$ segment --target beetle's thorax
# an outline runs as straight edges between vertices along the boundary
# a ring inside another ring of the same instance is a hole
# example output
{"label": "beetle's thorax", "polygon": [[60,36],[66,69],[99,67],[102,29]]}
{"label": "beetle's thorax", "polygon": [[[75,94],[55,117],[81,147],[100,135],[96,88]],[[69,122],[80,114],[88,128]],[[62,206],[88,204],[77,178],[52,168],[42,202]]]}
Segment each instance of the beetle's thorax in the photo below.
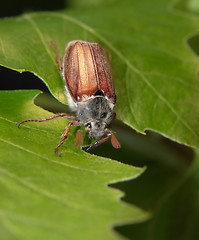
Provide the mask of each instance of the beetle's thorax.
{"label": "beetle's thorax", "polygon": [[90,129],[90,136],[99,138],[104,135],[105,129],[107,125],[111,123],[112,120],[113,110],[114,105],[110,100],[103,96],[94,96],[84,101],[78,102],[77,103],[77,110],[76,115],[77,119],[79,119],[81,124],[84,125],[88,125],[89,123]]}

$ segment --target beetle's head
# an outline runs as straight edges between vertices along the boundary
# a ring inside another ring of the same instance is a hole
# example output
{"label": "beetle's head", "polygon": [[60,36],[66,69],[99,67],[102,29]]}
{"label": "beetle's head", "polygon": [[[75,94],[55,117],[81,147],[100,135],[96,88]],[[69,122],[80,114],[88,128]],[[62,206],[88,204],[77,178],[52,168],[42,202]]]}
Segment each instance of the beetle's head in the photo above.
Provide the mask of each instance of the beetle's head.
{"label": "beetle's head", "polygon": [[89,133],[89,137],[100,138],[105,134],[106,123],[103,121],[98,120],[94,121],[91,121],[85,124],[86,129]]}

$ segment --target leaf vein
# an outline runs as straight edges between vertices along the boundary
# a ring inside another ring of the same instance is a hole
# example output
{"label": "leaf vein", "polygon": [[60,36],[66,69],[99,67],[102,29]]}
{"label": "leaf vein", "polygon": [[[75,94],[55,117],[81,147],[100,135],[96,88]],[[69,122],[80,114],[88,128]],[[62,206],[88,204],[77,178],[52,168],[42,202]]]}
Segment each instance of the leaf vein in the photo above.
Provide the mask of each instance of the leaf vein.
{"label": "leaf vein", "polygon": [[16,148],[17,148],[26,152],[34,155],[45,160],[53,163],[59,165],[73,169],[75,169],[81,171],[91,172],[97,174],[95,173],[99,174],[103,173],[106,174],[110,174],[110,172],[106,171],[99,171],[99,170],[97,171],[84,168],[80,168],[75,166],[72,166],[62,162],[60,162],[46,158],[47,157],[42,156],[39,154],[28,149],[22,147],[16,144],[12,143],[9,141],[3,140],[5,139],[0,138],[0,142],[1,141],[4,143],[11,145]]}
{"label": "leaf vein", "polygon": [[29,183],[21,179],[15,175],[4,169],[0,168],[0,170],[1,174],[2,174],[12,179],[13,179],[19,183],[23,186],[30,190],[35,192],[45,197],[54,201],[58,202],[58,203],[70,208],[72,207],[76,209],[81,210],[92,213],[94,213],[98,212],[98,214],[107,214],[107,212],[99,210],[100,211],[96,211],[96,209],[92,210],[91,208],[85,208],[85,205],[81,206],[77,204],[72,203],[67,201],[64,202],[64,201],[56,197],[55,195],[51,194],[43,189],[40,189],[32,184]]}
{"label": "leaf vein", "polygon": [[52,59],[54,65],[57,67],[55,60],[52,55],[47,45],[45,39],[44,41],[44,37],[37,24],[33,20],[30,16],[31,15],[26,15],[28,14],[24,15],[24,17],[27,21],[31,22],[30,23],[33,27],[37,33],[39,37],[40,38],[43,45],[50,58]]}

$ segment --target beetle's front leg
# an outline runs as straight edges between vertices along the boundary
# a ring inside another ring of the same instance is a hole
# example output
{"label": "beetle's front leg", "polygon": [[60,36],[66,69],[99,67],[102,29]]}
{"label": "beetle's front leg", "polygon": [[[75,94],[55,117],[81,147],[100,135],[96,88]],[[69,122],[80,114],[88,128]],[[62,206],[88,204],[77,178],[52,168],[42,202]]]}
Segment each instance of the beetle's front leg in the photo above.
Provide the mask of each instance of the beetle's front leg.
{"label": "beetle's front leg", "polygon": [[95,143],[91,145],[85,150],[86,152],[90,150],[90,149],[98,146],[105,142],[110,138],[111,138],[111,143],[113,147],[117,149],[120,148],[121,148],[121,146],[115,135],[111,130],[107,129],[106,132],[107,136],[101,139],[96,141]]}
{"label": "beetle's front leg", "polygon": [[96,142],[91,145],[85,150],[86,152],[93,148],[98,146],[107,141],[111,136],[109,136],[109,135],[101,139],[96,141]]}
{"label": "beetle's front leg", "polygon": [[68,136],[71,126],[74,125],[79,126],[79,122],[81,121],[77,120],[71,120],[66,127],[64,131],[64,132],[61,137],[60,144],[58,144],[56,148],[55,147],[54,151],[57,156],[61,156],[58,152],[58,148],[62,145]]}

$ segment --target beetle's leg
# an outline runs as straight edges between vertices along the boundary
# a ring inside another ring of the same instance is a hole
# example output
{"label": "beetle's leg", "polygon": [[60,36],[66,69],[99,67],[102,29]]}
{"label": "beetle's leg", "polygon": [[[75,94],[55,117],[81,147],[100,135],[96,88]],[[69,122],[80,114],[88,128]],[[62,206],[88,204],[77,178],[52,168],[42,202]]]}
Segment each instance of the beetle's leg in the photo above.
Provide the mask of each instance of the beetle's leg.
{"label": "beetle's leg", "polygon": [[63,117],[69,118],[73,117],[74,118],[75,116],[71,114],[64,113],[60,113],[55,115],[54,115],[47,118],[45,118],[37,120],[25,120],[18,123],[17,122],[18,127],[22,124],[28,122],[42,122],[54,119],[54,118]]}
{"label": "beetle's leg", "polygon": [[79,126],[79,120],[71,120],[66,127],[64,131],[64,132],[61,137],[60,144],[58,144],[56,148],[55,147],[54,151],[57,156],[61,156],[60,155],[57,150],[58,150],[58,149],[64,142],[68,136],[71,126],[74,125]]}
{"label": "beetle's leg", "polygon": [[81,129],[77,130],[76,135],[76,141],[74,145],[75,146],[82,146],[83,144],[84,138],[83,140],[82,132],[89,132],[85,130],[79,130]]}
{"label": "beetle's leg", "polygon": [[56,54],[56,59],[60,73],[62,73],[63,70],[62,65],[62,61],[60,57],[59,56],[58,48],[57,47],[54,41],[50,41],[50,42],[53,46]]}
{"label": "beetle's leg", "polygon": [[111,130],[107,129],[106,132],[107,136],[101,139],[96,141],[95,143],[91,145],[85,150],[86,152],[90,150],[90,149],[98,146],[105,142],[110,138],[111,138],[111,142],[113,147],[116,148],[120,148],[121,146],[115,135]]}
{"label": "beetle's leg", "polygon": [[101,139],[96,141],[95,143],[91,145],[85,150],[86,152],[93,148],[98,146],[107,141],[111,136],[112,135],[109,135]]}
{"label": "beetle's leg", "polygon": [[117,149],[120,148],[121,148],[121,146],[115,135],[112,131],[108,130],[109,131],[111,132],[108,134],[111,134],[111,143],[113,147]]}

